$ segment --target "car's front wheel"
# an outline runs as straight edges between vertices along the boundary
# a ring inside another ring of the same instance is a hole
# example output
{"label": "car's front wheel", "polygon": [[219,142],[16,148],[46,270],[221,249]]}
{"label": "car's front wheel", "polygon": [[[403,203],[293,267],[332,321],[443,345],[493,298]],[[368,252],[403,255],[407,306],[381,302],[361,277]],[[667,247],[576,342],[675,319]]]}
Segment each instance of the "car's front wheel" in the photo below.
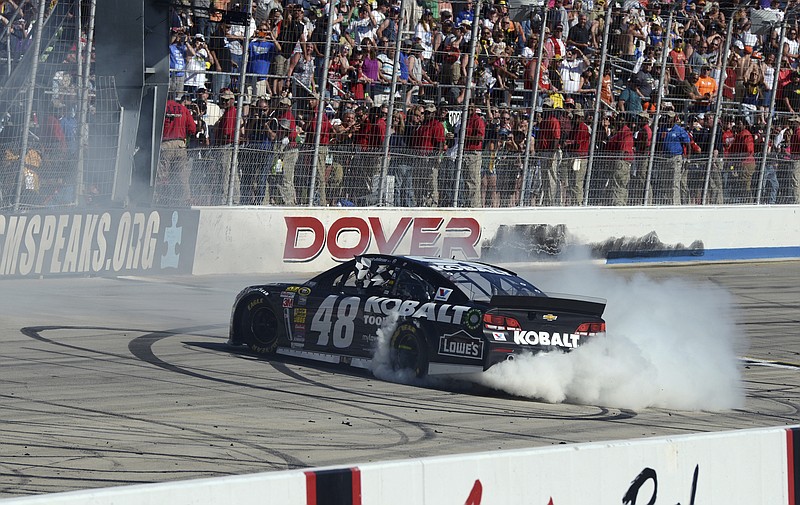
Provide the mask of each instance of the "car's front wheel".
{"label": "car's front wheel", "polygon": [[279,320],[267,299],[262,295],[247,297],[240,304],[239,333],[242,339],[253,352],[264,355],[273,355],[278,347],[279,333]]}
{"label": "car's front wheel", "polygon": [[412,324],[408,323],[399,326],[392,337],[391,341],[392,353],[392,366],[395,371],[406,370],[413,372],[415,377],[420,378],[425,376],[428,371],[428,352],[426,340],[421,330]]}

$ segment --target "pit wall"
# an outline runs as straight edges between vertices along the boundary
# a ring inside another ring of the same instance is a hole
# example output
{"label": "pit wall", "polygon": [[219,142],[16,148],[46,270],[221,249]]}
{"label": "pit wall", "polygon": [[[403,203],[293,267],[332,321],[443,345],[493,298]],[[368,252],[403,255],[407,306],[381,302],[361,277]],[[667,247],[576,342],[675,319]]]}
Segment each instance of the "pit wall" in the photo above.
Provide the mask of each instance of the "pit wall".
{"label": "pit wall", "polygon": [[480,209],[209,207],[186,209],[88,209],[80,211],[0,214],[0,279],[65,276],[160,276],[174,274],[272,274],[280,272],[318,272],[364,252],[451,257],[496,263],[588,259],[608,263],[782,259],[800,259],[800,206],[740,206],[726,207],[548,208]]}
{"label": "pit wall", "polygon": [[769,428],[613,442],[564,445],[533,449],[490,452],[377,463],[349,467],[309,469],[123,487],[3,500],[7,505],[153,505],[167,503],[174,505],[250,504],[277,503],[285,505],[357,505],[366,504],[399,505],[417,504],[424,505],[571,505],[624,503],[729,505],[738,504],[800,505],[800,426],[788,428]]}
{"label": "pit wall", "polygon": [[541,208],[521,209],[286,208],[200,208],[197,247],[193,263],[193,274],[317,272],[365,252],[478,259],[489,262],[548,261],[587,256],[606,263],[682,261],[704,261],[800,258],[800,206],[750,206],[740,207]]}

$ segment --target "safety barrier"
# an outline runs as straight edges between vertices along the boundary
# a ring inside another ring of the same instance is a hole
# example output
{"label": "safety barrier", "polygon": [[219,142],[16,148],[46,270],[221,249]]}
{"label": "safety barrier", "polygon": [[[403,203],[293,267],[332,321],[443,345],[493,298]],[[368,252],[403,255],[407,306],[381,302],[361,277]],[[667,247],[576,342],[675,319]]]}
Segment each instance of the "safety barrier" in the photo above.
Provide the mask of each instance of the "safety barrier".
{"label": "safety barrier", "polygon": [[266,274],[285,272],[318,272],[362,253],[379,253],[452,257],[498,263],[588,259],[611,263],[629,262],[704,261],[800,258],[800,206],[684,207],[583,208],[463,209],[349,208],[207,207],[179,210],[146,209],[118,210],[91,209],[59,213],[0,214],[0,278],[77,275]]}
{"label": "safety barrier", "polygon": [[428,504],[443,505],[545,504],[560,505],[591,503],[703,503],[707,505],[738,503],[767,503],[777,505],[796,505],[800,500],[800,426],[786,428],[769,428],[702,434],[468,454],[375,463],[341,468],[320,468],[93,490],[6,500],[7,505],[106,505],[142,505],[168,502],[174,505],[233,503],[244,505],[267,503],[290,505]]}

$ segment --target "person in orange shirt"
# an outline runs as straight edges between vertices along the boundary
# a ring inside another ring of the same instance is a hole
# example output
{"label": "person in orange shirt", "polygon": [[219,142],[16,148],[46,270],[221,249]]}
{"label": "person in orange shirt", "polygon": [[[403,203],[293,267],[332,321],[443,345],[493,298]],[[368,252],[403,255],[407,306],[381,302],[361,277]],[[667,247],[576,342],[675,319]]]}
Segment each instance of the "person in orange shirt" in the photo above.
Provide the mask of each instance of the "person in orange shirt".
{"label": "person in orange shirt", "polygon": [[701,73],[697,80],[696,85],[699,94],[704,97],[704,100],[708,99],[708,105],[704,105],[701,101],[697,112],[708,112],[710,106],[710,102],[716,97],[717,91],[717,82],[709,75],[711,68],[707,65],[703,65],[701,68]]}

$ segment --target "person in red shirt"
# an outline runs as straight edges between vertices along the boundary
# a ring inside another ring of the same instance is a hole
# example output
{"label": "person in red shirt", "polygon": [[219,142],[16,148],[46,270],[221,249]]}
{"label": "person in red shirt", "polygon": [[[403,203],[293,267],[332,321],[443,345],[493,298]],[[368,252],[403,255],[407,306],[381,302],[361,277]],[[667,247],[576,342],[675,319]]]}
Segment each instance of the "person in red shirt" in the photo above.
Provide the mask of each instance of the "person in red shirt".
{"label": "person in red shirt", "polygon": [[424,107],[424,118],[422,123],[416,131],[412,140],[412,146],[417,149],[419,154],[425,161],[417,166],[416,172],[413,177],[416,183],[415,196],[417,203],[426,206],[438,206],[439,197],[438,184],[440,158],[446,147],[444,126],[436,117],[436,107],[431,104]]}
{"label": "person in red shirt", "polygon": [[298,159],[299,153],[297,145],[297,128],[296,119],[292,111],[292,100],[287,97],[281,97],[276,114],[279,125],[276,140],[276,154],[281,160],[282,175],[280,192],[284,206],[296,206],[296,191],[294,183],[295,169]]}
{"label": "person in red shirt", "polygon": [[562,163],[562,184],[566,186],[566,205],[578,206],[583,203],[584,189],[584,181],[587,167],[590,139],[590,130],[584,119],[585,115],[582,109],[577,109],[572,114],[571,122],[572,122],[569,139],[565,143],[565,159]]}
{"label": "person in red shirt", "polygon": [[230,201],[237,206],[241,199],[240,176],[238,169],[233,171],[233,145],[237,128],[236,118],[237,112],[234,102],[235,96],[232,91],[225,89],[220,93],[220,105],[224,112],[215,125],[214,134],[214,144],[218,146],[217,153],[222,181],[224,203]]}
{"label": "person in red shirt", "polygon": [[543,103],[542,121],[540,123],[538,136],[536,140],[536,145],[542,165],[543,191],[542,205],[548,206],[559,205],[563,203],[558,192],[558,170],[561,159],[561,126],[554,109],[552,101],[548,97]]}
{"label": "person in red shirt", "polygon": [[476,106],[471,104],[468,108],[468,115],[465,129],[463,161],[466,201],[469,207],[477,208],[480,207],[481,197],[481,175],[482,151],[486,130],[486,125]]}
{"label": "person in red shirt", "polygon": [[[174,100],[170,99],[166,104],[166,110],[162,135],[161,149],[157,171],[157,182],[155,203],[162,205],[187,205],[191,204],[190,170],[186,148],[188,138],[196,134],[196,122],[188,108]],[[176,175],[179,181],[177,186],[172,182]]]}
{"label": "person in red shirt", "polygon": [[608,204],[616,206],[622,206],[627,205],[628,197],[628,186],[630,179],[631,166],[634,160],[634,139],[633,134],[629,127],[625,114],[621,114],[617,116],[618,128],[616,132],[609,140],[608,147],[608,151],[615,157],[610,182]]}
{"label": "person in red shirt", "polygon": [[[316,193],[319,197],[319,205],[324,206],[328,206],[327,195],[327,182],[326,163],[329,153],[329,147],[331,135],[331,123],[327,115],[323,111],[320,131],[319,144],[319,148],[316,171],[316,181],[315,183]],[[310,115],[308,125],[309,142],[314,143],[317,127],[317,121],[319,109],[319,95],[315,93],[308,100]]]}
{"label": "person in red shirt", "polygon": [[732,173],[733,180],[729,182],[733,203],[751,203],[752,199],[752,191],[751,187],[752,177],[756,167],[755,156],[755,144],[753,135],[749,130],[746,121],[742,116],[736,119],[732,130],[734,135],[730,150],[732,160],[734,169]]}
{"label": "person in red shirt", "polygon": [[637,115],[636,130],[634,133],[634,148],[635,154],[633,166],[631,168],[631,176],[629,184],[628,201],[629,205],[641,205],[645,204],[645,193],[650,149],[653,139],[652,129],[650,125],[650,116],[648,112],[642,111]]}
{"label": "person in red shirt", "polygon": [[791,180],[794,193],[794,203],[796,204],[800,203],[800,116],[794,116],[788,120],[793,124],[793,131],[789,141],[789,152],[792,162]]}

